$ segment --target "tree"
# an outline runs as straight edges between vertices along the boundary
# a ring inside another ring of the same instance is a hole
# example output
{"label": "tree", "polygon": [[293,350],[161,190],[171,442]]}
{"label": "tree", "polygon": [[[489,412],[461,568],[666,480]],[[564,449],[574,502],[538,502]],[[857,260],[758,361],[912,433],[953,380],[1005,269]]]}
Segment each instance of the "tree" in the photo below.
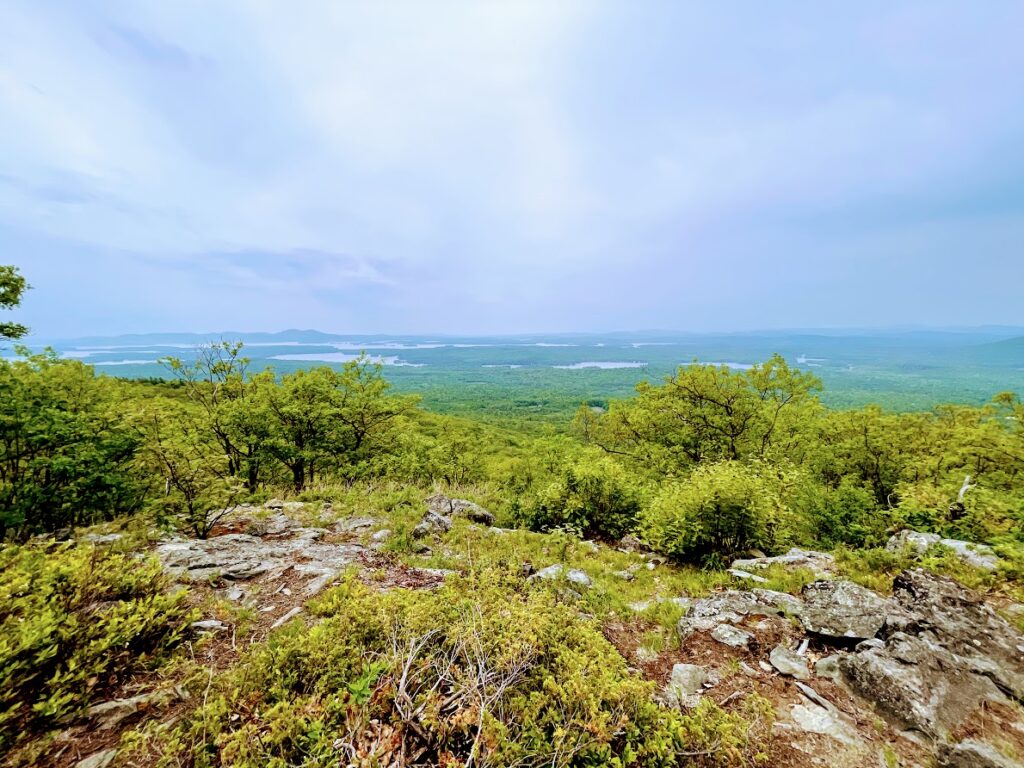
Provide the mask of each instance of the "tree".
{"label": "tree", "polygon": [[255,377],[248,373],[249,359],[241,356],[242,342],[222,341],[197,348],[195,361],[187,362],[179,358],[167,358],[163,362],[181,381],[190,400],[201,408],[206,418],[206,424],[227,458],[229,473],[243,480],[250,494],[257,489],[261,480],[262,450],[268,436],[265,415],[260,413],[261,400],[257,394],[257,388],[273,381],[273,374],[266,372]]}
{"label": "tree", "polygon": [[[23,294],[30,286],[14,265],[0,265],[0,309],[10,310],[20,305]],[[5,322],[0,322],[0,340],[15,340],[20,338],[28,332],[28,328],[21,324]]]}
{"label": "tree", "polygon": [[637,388],[638,396],[632,401],[613,404],[608,414],[596,420],[591,416],[577,418],[577,427],[608,452],[633,457],[649,468],[664,472],[679,472],[705,461],[731,461],[765,457],[784,448],[780,443],[802,429],[799,414],[814,413],[817,407],[815,393],[822,385],[813,375],[789,368],[782,356],[776,355],[769,360],[744,371],[734,371],[725,366],[695,364],[681,367],[659,387],[643,381]]}
{"label": "tree", "polygon": [[53,351],[33,356],[22,348],[23,360],[0,361],[0,539],[8,535],[21,540],[31,535],[70,526],[89,524],[134,511],[142,502],[144,486],[131,472],[139,441],[124,421],[121,385],[113,380],[94,377],[92,368],[78,361],[58,359]]}
{"label": "tree", "polygon": [[230,470],[230,460],[203,424],[201,416],[192,409],[179,403],[168,402],[149,407],[139,426],[145,441],[142,461],[144,468],[157,473],[163,480],[163,493],[158,503],[163,516],[180,516],[199,538],[206,538],[220,519],[232,510],[243,488]]}
{"label": "tree", "polygon": [[390,448],[393,429],[399,418],[414,408],[418,398],[388,394],[390,384],[382,377],[382,368],[364,355],[345,364],[340,371],[327,367],[285,374],[279,384],[262,390],[270,420],[270,437],[266,444],[270,453],[287,467],[291,474],[293,487],[298,492],[314,482],[317,472],[332,469],[339,470],[347,479],[371,470],[371,463]]}

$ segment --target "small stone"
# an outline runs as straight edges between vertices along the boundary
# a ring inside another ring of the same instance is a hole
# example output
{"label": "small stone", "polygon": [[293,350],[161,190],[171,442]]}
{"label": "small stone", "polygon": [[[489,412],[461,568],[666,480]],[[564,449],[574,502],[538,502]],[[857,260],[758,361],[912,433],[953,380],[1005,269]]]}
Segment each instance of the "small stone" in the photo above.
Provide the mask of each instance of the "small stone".
{"label": "small stone", "polygon": [[113,761],[117,753],[117,749],[108,749],[93,754],[80,761],[76,764],[76,768],[107,768]]}
{"label": "small stone", "polygon": [[765,578],[739,569],[731,569],[727,572],[735,578],[756,583],[766,583],[769,581]]}
{"label": "small stone", "polygon": [[123,534],[114,533],[109,534],[88,534],[83,537],[83,540],[98,545],[110,545],[123,539]]}
{"label": "small stone", "polygon": [[263,505],[265,509],[274,510],[284,510],[285,504],[282,500],[274,498],[268,501]]}
{"label": "small stone", "polygon": [[210,619],[193,622],[190,627],[197,632],[214,633],[224,631],[228,629],[227,625],[218,620]]}
{"label": "small stone", "polygon": [[381,529],[373,534],[371,537],[372,540],[377,543],[382,543],[388,540],[391,535],[391,531],[388,529]]}
{"label": "small stone", "polygon": [[225,596],[226,599],[233,602],[237,602],[242,600],[245,594],[243,590],[236,587],[237,588],[232,588],[226,591]]}
{"label": "small stone", "polygon": [[795,652],[781,645],[776,645],[769,654],[770,664],[781,673],[802,680],[810,678],[806,660]]}
{"label": "small stone", "polygon": [[623,580],[628,582],[634,580],[635,576],[633,572],[627,570],[613,571],[612,575]]}
{"label": "small stone", "polygon": [[720,624],[712,630],[711,635],[715,640],[731,647],[738,648],[746,648],[753,636],[748,632],[728,624]]}
{"label": "small stone", "polygon": [[301,606],[295,606],[272,623],[271,629],[275,629],[283,625],[290,620],[298,615],[302,610]]}

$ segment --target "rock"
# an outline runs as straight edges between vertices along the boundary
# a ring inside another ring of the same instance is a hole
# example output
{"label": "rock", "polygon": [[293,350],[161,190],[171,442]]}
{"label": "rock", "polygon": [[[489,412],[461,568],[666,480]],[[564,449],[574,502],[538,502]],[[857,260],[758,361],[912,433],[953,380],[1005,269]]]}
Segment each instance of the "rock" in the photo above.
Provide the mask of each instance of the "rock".
{"label": "rock", "polygon": [[919,636],[928,643],[940,645],[960,659],[962,664],[973,672],[990,678],[1000,689],[1019,701],[1024,701],[1024,635],[987,605],[981,596],[949,578],[932,574],[920,569],[913,569],[900,574],[893,580],[894,599],[901,609],[890,616],[886,623],[885,633],[906,633]]}
{"label": "rock", "polygon": [[677,628],[681,637],[685,637],[695,631],[709,631],[719,624],[725,622],[738,623],[744,616],[765,616],[790,615],[799,614],[803,607],[800,600],[784,593],[758,588],[750,591],[727,590],[693,601],[688,613],[679,621]]}
{"label": "rock", "polygon": [[874,637],[884,624],[890,608],[889,602],[870,590],[848,581],[819,581],[806,585],[802,591],[803,605],[800,621],[807,631],[829,638],[841,638],[864,639]]}
{"label": "rock", "polygon": [[270,629],[275,629],[281,627],[290,620],[300,614],[302,610],[302,606],[295,606],[273,622]]}
{"label": "rock", "polygon": [[769,661],[774,668],[781,673],[802,680],[807,680],[810,676],[806,660],[795,652],[781,645],[776,645],[769,654]]}
{"label": "rock", "polygon": [[842,679],[842,674],[839,666],[840,656],[833,654],[819,659],[815,662],[814,669],[816,675],[830,680],[834,682],[840,682]]}
{"label": "rock", "polygon": [[427,498],[428,510],[443,517],[461,517],[478,524],[489,526],[493,526],[495,522],[495,516],[489,511],[475,503],[464,499],[454,499],[439,493]]}
{"label": "rock", "polygon": [[283,510],[285,505],[283,501],[275,498],[268,501],[263,505],[265,509],[276,510]]}
{"label": "rock", "polygon": [[548,580],[555,580],[561,578],[564,573],[564,578],[570,582],[579,586],[590,587],[592,583],[591,580],[584,571],[577,569],[568,569],[562,564],[554,564],[538,571],[528,578],[531,580],[539,579]]}
{"label": "rock", "polygon": [[939,747],[937,758],[937,768],[1020,768],[1021,763],[1002,754],[991,745],[977,740],[969,739],[956,744],[944,744]]}
{"label": "rock", "polygon": [[191,627],[195,631],[201,633],[214,633],[224,631],[228,629],[227,625],[219,620],[211,619],[192,622]]}
{"label": "rock", "polygon": [[391,531],[388,529],[381,529],[373,534],[371,537],[371,540],[379,544],[384,542],[388,540],[391,535]]}
{"label": "rock", "polygon": [[320,529],[292,528],[284,538],[267,539],[247,534],[228,534],[204,540],[174,540],[164,542],[157,546],[156,553],[167,571],[180,579],[198,581],[221,577],[232,580],[248,580],[277,569],[291,565],[298,561],[322,570],[331,569],[338,570],[355,562],[364,548],[357,544],[326,544],[319,541],[324,532]]}
{"label": "rock", "polygon": [[898,631],[886,639],[885,646],[843,656],[839,663],[844,682],[857,694],[873,702],[876,708],[903,727],[917,730],[934,739],[945,739],[951,730],[960,724],[980,706],[987,702],[1009,703],[990,678],[972,672],[954,655],[937,644]]}
{"label": "rock", "polygon": [[773,557],[760,557],[749,559],[740,559],[733,562],[731,568],[744,571],[761,570],[776,565],[792,570],[797,569],[807,569],[813,571],[818,579],[825,578],[833,574],[835,567],[835,559],[831,554],[822,552],[792,548],[786,554]]}
{"label": "rock", "polygon": [[768,580],[763,577],[741,570],[733,568],[727,572],[735,578],[756,583],[767,583]]}
{"label": "rock", "polygon": [[337,533],[350,533],[372,527],[378,523],[376,519],[368,517],[356,517],[337,521],[332,529]]}
{"label": "rock", "polygon": [[629,582],[635,580],[635,574],[632,572],[627,570],[613,571],[612,575],[625,581]]}
{"label": "rock", "polygon": [[806,732],[826,736],[848,747],[861,747],[863,743],[855,729],[842,720],[837,714],[823,707],[812,703],[808,705],[800,704],[793,705],[790,710],[790,715],[794,723],[802,730]]}
{"label": "rock", "polygon": [[620,551],[630,553],[648,552],[647,548],[639,538],[632,534],[625,534],[619,541],[615,547]]}
{"label": "rock", "polygon": [[94,534],[87,534],[81,538],[85,541],[92,543],[98,546],[108,546],[122,540],[124,535],[118,533],[104,534]]}
{"label": "rock", "polygon": [[230,601],[234,602],[238,602],[242,600],[245,594],[244,591],[236,587],[230,589],[225,592],[225,598]]}
{"label": "rock", "polygon": [[728,624],[718,624],[712,631],[711,635],[715,640],[731,647],[738,648],[746,648],[753,636],[748,632]]}
{"label": "rock", "polygon": [[451,523],[449,519],[433,511],[428,511],[421,522],[415,526],[412,532],[413,538],[422,538],[430,535],[443,533],[449,531],[451,527]]}
{"label": "rock", "polygon": [[180,698],[186,698],[188,694],[172,688],[152,692],[125,699],[118,699],[102,702],[89,707],[85,715],[91,719],[102,729],[110,729],[115,727],[125,719],[143,710],[154,707],[162,707]]}
{"label": "rock", "polygon": [[982,570],[992,571],[998,569],[999,559],[990,546],[954,539],[942,538],[936,534],[925,533],[904,529],[890,538],[886,545],[886,549],[891,552],[900,552],[908,549],[923,555],[931,546],[940,545],[953,551],[955,555],[969,565]]}
{"label": "rock", "polygon": [[669,682],[664,693],[664,697],[667,703],[672,706],[680,706],[693,707],[697,705],[708,677],[705,668],[696,665],[678,663],[673,666]]}
{"label": "rock", "polygon": [[76,768],[107,768],[113,761],[117,753],[117,749],[108,749],[93,754],[76,763]]}

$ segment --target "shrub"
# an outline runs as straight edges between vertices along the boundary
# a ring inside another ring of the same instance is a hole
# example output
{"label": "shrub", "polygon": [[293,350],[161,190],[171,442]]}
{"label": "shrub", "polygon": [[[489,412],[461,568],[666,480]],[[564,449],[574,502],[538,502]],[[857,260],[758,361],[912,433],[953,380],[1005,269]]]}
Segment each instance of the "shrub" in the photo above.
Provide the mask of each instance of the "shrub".
{"label": "shrub", "polygon": [[634,675],[596,626],[560,604],[550,589],[525,590],[517,575],[493,572],[430,592],[396,590],[379,595],[351,578],[323,596],[311,608],[321,621],[310,629],[298,621],[274,634],[265,645],[253,649],[243,663],[216,681],[205,703],[171,733],[155,731],[151,746],[136,738],[137,751],[155,745],[162,765],[229,766],[369,764],[612,766],[668,766],[682,763],[681,753],[701,752],[707,765],[741,765],[753,757],[762,734],[745,717],[706,704],[686,718],[652,702],[653,686]]}
{"label": "shrub", "polygon": [[644,539],[658,551],[681,560],[717,561],[754,547],[770,546],[772,528],[781,515],[782,506],[770,484],[764,481],[752,468],[736,462],[726,462],[698,467],[685,481],[666,485],[644,512],[639,526]]}
{"label": "shrub", "polygon": [[0,751],[14,745],[18,732],[38,731],[81,712],[95,697],[141,670],[151,667],[180,639],[183,628],[192,618],[184,602],[185,593],[167,594],[167,581],[158,562],[104,551],[89,545],[62,544],[49,550],[33,546],[0,549]]}
{"label": "shrub", "polygon": [[573,530],[588,538],[592,536],[618,538],[632,529],[641,506],[639,487],[629,477],[623,468],[606,456],[598,459],[582,460],[565,467],[557,478],[527,502],[526,507],[520,514],[526,524],[534,530],[545,531],[561,528]]}

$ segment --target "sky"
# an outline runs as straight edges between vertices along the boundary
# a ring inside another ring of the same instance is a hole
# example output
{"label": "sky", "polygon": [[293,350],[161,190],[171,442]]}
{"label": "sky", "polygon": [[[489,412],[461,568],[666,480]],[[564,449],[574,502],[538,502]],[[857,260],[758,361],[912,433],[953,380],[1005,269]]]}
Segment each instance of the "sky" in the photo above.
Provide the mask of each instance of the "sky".
{"label": "sky", "polygon": [[350,2],[7,0],[0,5],[0,263],[16,263],[34,287],[11,318],[48,337],[164,331],[269,331],[300,327],[342,333],[501,333],[659,329],[687,330],[1024,324],[1024,4],[1017,2],[829,2],[599,0]]}

